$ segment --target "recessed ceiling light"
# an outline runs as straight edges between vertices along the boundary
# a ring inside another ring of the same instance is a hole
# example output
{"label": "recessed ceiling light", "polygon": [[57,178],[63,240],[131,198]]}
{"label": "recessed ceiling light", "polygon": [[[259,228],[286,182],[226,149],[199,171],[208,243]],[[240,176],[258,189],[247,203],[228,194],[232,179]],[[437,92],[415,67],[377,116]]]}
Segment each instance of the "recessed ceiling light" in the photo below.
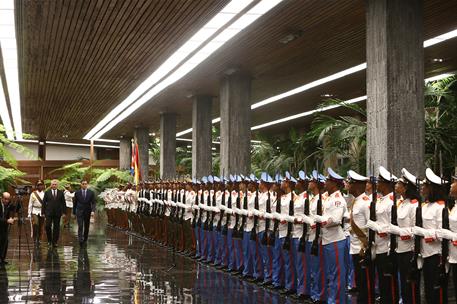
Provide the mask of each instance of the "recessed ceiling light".
{"label": "recessed ceiling light", "polygon": [[295,40],[303,35],[303,31],[299,30],[288,34],[284,36],[280,39],[279,38],[279,43],[283,44],[287,44]]}
{"label": "recessed ceiling light", "polygon": [[432,62],[436,63],[440,63],[444,61],[444,59],[440,58],[435,58],[431,60],[433,61]]}
{"label": "recessed ceiling light", "polygon": [[332,94],[327,93],[319,95],[323,98],[332,98],[335,96]]}

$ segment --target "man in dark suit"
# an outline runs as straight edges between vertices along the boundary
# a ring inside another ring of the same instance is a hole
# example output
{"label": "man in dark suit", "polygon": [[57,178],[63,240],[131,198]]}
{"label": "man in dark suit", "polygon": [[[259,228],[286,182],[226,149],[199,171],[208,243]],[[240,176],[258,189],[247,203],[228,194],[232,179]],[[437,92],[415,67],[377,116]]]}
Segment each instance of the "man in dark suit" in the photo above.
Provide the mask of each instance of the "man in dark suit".
{"label": "man in dark suit", "polygon": [[58,241],[60,229],[60,220],[65,210],[66,206],[64,194],[62,191],[57,189],[58,185],[58,180],[51,180],[51,189],[46,191],[43,199],[43,213],[46,219],[46,232],[49,246],[56,247]]}
{"label": "man in dark suit", "polygon": [[8,263],[5,260],[7,254],[8,242],[8,236],[9,226],[13,224],[15,220],[14,213],[16,209],[14,205],[10,203],[11,199],[11,194],[5,191],[2,195],[0,202],[0,265],[4,265]]}
{"label": "man in dark suit", "polygon": [[77,216],[78,230],[78,238],[80,246],[84,246],[87,241],[88,237],[90,218],[94,215],[96,203],[95,200],[95,194],[92,190],[86,189],[88,188],[88,184],[87,180],[81,180],[81,189],[75,192],[73,208],[73,213]]}

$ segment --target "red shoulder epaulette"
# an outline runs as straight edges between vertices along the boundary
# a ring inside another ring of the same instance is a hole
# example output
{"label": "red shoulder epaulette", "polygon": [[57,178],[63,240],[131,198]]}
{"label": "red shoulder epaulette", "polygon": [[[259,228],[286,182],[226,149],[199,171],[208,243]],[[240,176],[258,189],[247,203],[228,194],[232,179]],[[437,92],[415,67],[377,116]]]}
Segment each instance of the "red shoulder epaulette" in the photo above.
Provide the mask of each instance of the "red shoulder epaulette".
{"label": "red shoulder epaulette", "polygon": [[410,201],[412,202],[410,203],[414,204],[418,203],[418,200],[416,199],[414,199]]}
{"label": "red shoulder epaulette", "polygon": [[440,205],[444,205],[445,203],[445,201],[444,200],[440,200],[435,203],[438,203]]}

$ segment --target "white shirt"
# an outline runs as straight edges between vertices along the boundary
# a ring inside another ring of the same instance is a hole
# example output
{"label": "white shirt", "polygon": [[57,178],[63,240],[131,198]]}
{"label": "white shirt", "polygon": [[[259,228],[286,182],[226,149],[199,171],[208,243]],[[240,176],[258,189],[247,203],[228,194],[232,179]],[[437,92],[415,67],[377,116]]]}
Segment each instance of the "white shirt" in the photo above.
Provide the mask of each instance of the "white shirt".
{"label": "white shirt", "polygon": [[259,215],[258,220],[257,231],[258,233],[261,232],[265,231],[265,225],[266,221],[265,217],[267,200],[268,200],[268,192],[259,192]]}
{"label": "white shirt", "polygon": [[[371,198],[364,193],[355,198],[351,211],[352,215],[352,220],[365,234],[368,239],[368,231],[365,227],[368,220],[369,220],[370,206],[371,202]],[[350,238],[350,254],[359,254],[362,247],[362,244],[357,235],[351,229]]]}
{"label": "white shirt", "polygon": [[247,213],[246,218],[246,224],[244,228],[244,231],[249,232],[252,230],[254,226],[254,222],[253,211],[254,210],[256,193],[248,191],[247,193],[248,199],[247,209],[243,211],[245,211]]}
{"label": "white shirt", "polygon": [[457,262],[457,206],[454,206],[450,212],[449,215],[449,230],[453,232],[452,238],[448,238],[450,239],[449,244],[449,260],[448,258],[449,263],[456,264]]}
{"label": "white shirt", "polygon": [[412,229],[415,225],[416,214],[416,210],[418,206],[418,201],[416,200],[411,201],[410,199],[403,200],[402,198],[397,201],[397,215],[398,229],[394,228],[391,232],[397,235],[397,244],[396,253],[402,253],[412,251],[414,248],[414,241],[412,231]]}
{"label": "white shirt", "polygon": [[[281,214],[280,212],[281,221],[279,225],[278,232],[279,230],[279,238],[282,238],[287,236],[288,225],[289,221],[287,221],[287,217],[289,216],[289,209],[290,201],[292,197],[292,192],[288,193],[281,196]],[[295,196],[293,198],[295,201]]]}
{"label": "white shirt", "polygon": [[[213,206],[212,210],[214,211],[213,227],[217,227],[218,224],[220,219],[220,209],[222,200],[223,192],[219,190],[217,190],[215,196],[215,207]],[[214,204],[214,202],[212,203]]]}
{"label": "white shirt", "polygon": [[66,205],[67,208],[73,208],[73,199],[75,194],[73,191],[73,193],[68,190],[66,190],[65,189],[64,194]]}
{"label": "white shirt", "polygon": [[442,211],[445,206],[443,202],[435,202],[433,203],[427,203],[423,204],[422,209],[423,228],[430,231],[431,236],[424,236],[421,241],[421,254],[423,258],[429,257],[436,254],[441,254],[441,241],[435,237],[432,237],[435,235],[435,231],[442,228]]}
{"label": "white shirt", "polygon": [[300,223],[296,223],[293,225],[293,229],[292,234],[293,238],[299,238],[302,236],[303,232],[303,224],[301,221],[304,215],[304,208],[305,202],[307,198],[307,192],[305,191],[298,195],[294,203],[294,217],[298,219],[300,219]]}
{"label": "white shirt", "polygon": [[36,198],[35,194],[37,194],[40,198],[42,201],[44,197],[44,191],[41,191],[35,190],[30,196],[28,208],[28,215],[29,217],[33,214],[40,216],[41,216],[42,205],[40,201]]}
{"label": "white shirt", "polygon": [[389,227],[391,223],[391,211],[393,203],[393,197],[392,192],[386,195],[377,199],[376,206],[376,223],[382,228],[375,234],[375,238],[376,254],[381,254],[389,252],[390,238],[387,232]]}
{"label": "white shirt", "polygon": [[341,225],[346,208],[346,202],[340,191],[336,191],[327,197],[323,202],[323,217],[325,217],[327,222],[326,224],[322,226],[322,245],[326,245],[335,242],[343,240],[346,238],[343,228]]}
{"label": "white shirt", "polygon": [[186,209],[184,215],[184,220],[189,220],[193,218],[193,211],[192,206],[194,205],[195,201],[195,192],[193,191],[185,191],[185,199],[184,204],[186,205]]}
{"label": "white shirt", "polygon": [[[310,216],[317,215],[317,206],[319,198],[319,195],[313,195],[309,201],[310,205]],[[316,225],[315,223],[311,225],[310,226],[307,232],[307,240],[312,243],[315,239],[316,233]],[[321,194],[322,203],[327,197],[329,193],[325,192]],[[319,236],[320,239],[322,236],[322,229]]]}

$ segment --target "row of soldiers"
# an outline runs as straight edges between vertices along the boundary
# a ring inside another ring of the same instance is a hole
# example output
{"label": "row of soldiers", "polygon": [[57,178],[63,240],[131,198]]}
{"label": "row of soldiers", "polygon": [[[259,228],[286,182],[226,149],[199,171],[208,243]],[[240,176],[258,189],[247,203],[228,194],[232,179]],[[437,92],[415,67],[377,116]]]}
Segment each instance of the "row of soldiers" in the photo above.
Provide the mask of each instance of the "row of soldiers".
{"label": "row of soldiers", "polygon": [[[113,189],[104,192],[109,224],[126,229],[175,249],[198,260],[286,294],[313,303],[347,303],[347,288],[354,278],[359,303],[421,303],[420,283],[423,277],[426,303],[446,303],[448,299],[447,290],[449,268],[457,272],[457,215],[452,204],[457,195],[457,176],[448,182],[427,168],[424,180],[420,180],[403,168],[400,179],[381,166],[378,176],[367,177],[350,170],[345,179],[329,167],[327,177],[314,170],[310,176],[301,171],[296,179],[287,172],[284,177],[278,174],[274,178],[263,172],[261,177],[236,175],[227,178],[212,176],[190,181],[160,181],[141,184],[138,188]],[[455,288],[457,275],[452,275]]]}

